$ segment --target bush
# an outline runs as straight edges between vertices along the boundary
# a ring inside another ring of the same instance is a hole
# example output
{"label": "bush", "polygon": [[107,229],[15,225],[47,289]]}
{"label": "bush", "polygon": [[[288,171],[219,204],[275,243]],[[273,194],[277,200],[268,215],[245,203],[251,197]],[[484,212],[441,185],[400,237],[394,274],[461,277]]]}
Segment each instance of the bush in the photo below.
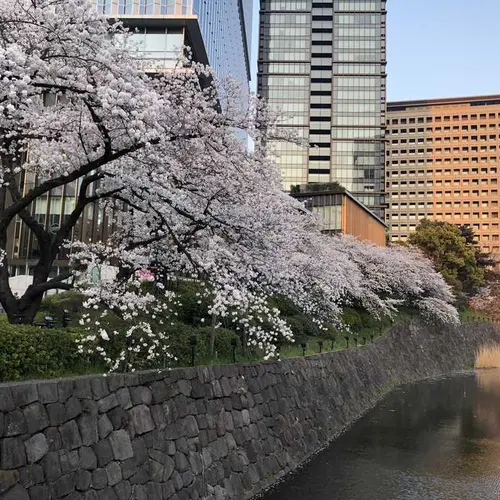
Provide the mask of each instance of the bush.
{"label": "bush", "polygon": [[4,381],[34,378],[62,376],[62,375],[83,373],[95,362],[78,354],[75,340],[82,333],[80,329],[73,328],[63,329],[49,329],[23,325],[10,325],[4,315],[0,319],[0,380]]}
{"label": "bush", "polygon": [[40,309],[55,317],[57,319],[61,318],[64,311],[67,310],[71,313],[76,314],[80,313],[84,310],[83,305],[84,297],[80,293],[73,291],[66,292],[50,295],[43,300]]}

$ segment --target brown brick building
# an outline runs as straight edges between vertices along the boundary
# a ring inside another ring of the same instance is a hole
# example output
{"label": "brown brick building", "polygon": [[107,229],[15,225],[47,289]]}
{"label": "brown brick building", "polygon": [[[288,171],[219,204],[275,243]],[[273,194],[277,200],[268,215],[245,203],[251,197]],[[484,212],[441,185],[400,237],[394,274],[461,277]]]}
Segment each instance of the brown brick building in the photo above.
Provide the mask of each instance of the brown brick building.
{"label": "brown brick building", "polygon": [[477,236],[478,243],[483,251],[492,253],[500,262],[500,198],[499,194],[500,164],[500,95],[397,102],[388,103],[387,118],[386,172],[387,209],[386,218],[391,241],[405,241],[423,218],[472,227]]}

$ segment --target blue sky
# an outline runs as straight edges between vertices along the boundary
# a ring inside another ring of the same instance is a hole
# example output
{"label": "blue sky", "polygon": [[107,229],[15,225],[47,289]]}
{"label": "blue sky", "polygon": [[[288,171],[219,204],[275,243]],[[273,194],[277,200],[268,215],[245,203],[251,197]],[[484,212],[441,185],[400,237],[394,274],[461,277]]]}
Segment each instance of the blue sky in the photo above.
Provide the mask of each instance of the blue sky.
{"label": "blue sky", "polygon": [[[389,101],[489,94],[500,93],[500,0],[388,0],[388,14],[387,38],[388,46],[388,97]],[[253,59],[255,76],[256,70],[258,31],[258,0],[255,0]]]}

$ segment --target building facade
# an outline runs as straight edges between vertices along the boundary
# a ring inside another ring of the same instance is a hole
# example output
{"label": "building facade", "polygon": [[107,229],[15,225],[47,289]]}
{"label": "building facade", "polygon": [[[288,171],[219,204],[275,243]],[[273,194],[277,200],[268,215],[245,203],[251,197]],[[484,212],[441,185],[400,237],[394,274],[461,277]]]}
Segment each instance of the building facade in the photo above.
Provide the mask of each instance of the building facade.
{"label": "building facade", "polygon": [[500,261],[500,185],[500,95],[388,103],[387,117],[386,186],[388,206],[386,213],[386,222],[389,227],[391,241],[406,241],[422,218],[470,226],[476,234],[478,244],[484,252],[492,253],[496,259]]}
{"label": "building facade", "polygon": [[386,0],[367,1],[363,0],[261,0],[258,70],[258,92],[274,108],[280,109],[287,117],[281,126],[291,129],[311,146],[310,149],[287,143],[270,143],[269,148],[276,154],[286,192],[291,186],[307,183],[338,182],[352,193],[354,197],[382,217],[384,206],[384,160],[386,73]]}
{"label": "building facade", "polygon": [[346,234],[354,236],[360,240],[369,242],[379,246],[386,246],[387,242],[386,232],[387,228],[384,221],[362,204],[348,192],[344,190],[330,190],[328,185],[310,184],[309,185],[297,186],[291,196],[303,202],[305,207],[322,216],[323,223],[322,232],[330,234]]}
{"label": "building facade", "polygon": [[[250,48],[253,0],[97,0],[97,8],[99,12],[112,18],[118,18],[136,32],[132,35],[133,46],[140,58],[146,62],[145,67],[146,71],[173,70],[176,66],[183,46],[191,47],[193,60],[213,67],[218,77],[223,78],[230,75],[241,81],[243,88],[248,89],[250,77]],[[39,256],[38,242],[34,235],[20,219],[16,219],[9,229],[8,252],[11,276],[31,274]],[[50,192],[31,206],[32,215],[47,228],[56,231],[75,206],[80,183],[74,183]],[[102,205],[89,203],[72,234],[72,239],[88,242],[104,241],[115,229],[113,220]],[[37,181],[34,175],[22,173],[20,181],[21,192],[26,193],[35,186]],[[56,277],[67,265],[67,254],[62,250],[50,275]]]}

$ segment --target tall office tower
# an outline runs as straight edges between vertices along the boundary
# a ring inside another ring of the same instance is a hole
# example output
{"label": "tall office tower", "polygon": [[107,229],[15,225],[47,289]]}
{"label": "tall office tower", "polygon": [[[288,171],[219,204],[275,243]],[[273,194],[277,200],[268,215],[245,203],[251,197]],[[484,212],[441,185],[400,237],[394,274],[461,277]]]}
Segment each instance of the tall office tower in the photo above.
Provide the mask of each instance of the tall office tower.
{"label": "tall office tower", "polygon": [[284,190],[288,191],[292,185],[316,182],[324,183],[336,181],[353,194],[355,198],[381,216],[384,208],[384,170],[386,51],[386,0],[343,0],[261,0],[259,47],[258,92],[272,107],[281,109],[289,118],[282,125],[292,129],[311,145],[310,149],[283,143],[269,145],[279,154],[278,161],[282,174]]}
{"label": "tall office tower", "polygon": [[477,241],[483,251],[490,252],[500,261],[500,196],[500,95],[399,102],[389,103],[387,121],[388,138],[386,157],[386,183],[388,202],[386,217],[392,241],[405,241],[423,218],[470,226],[477,235]]}
{"label": "tall office tower", "polygon": [[140,51],[140,56],[151,63],[151,67],[170,68],[175,66],[179,53],[178,49],[183,45],[191,47],[193,60],[209,65],[214,68],[218,77],[222,78],[230,75],[240,81],[246,89],[250,78],[250,55],[253,0],[97,0],[98,11],[111,17],[117,17],[127,26],[138,31],[133,37]]}
{"label": "tall office tower", "polygon": [[[248,88],[250,77],[250,49],[253,0],[96,0],[97,10],[111,18],[119,18],[126,26],[137,31],[133,35],[134,46],[138,51],[138,56],[146,61],[145,69],[153,71],[175,69],[181,46],[191,46],[194,61],[212,65],[218,77],[233,76],[241,81],[243,88]],[[55,231],[75,207],[79,186],[73,184],[52,191],[31,206],[32,216],[41,224]],[[10,225],[8,249],[11,275],[30,274],[40,255],[37,240],[20,219]],[[88,242],[105,240],[114,230],[113,221],[107,217],[102,207],[97,204],[88,204],[71,237]],[[67,256],[62,251],[50,276],[54,276],[67,266]],[[36,185],[37,179],[31,174],[20,179],[24,193]]]}

